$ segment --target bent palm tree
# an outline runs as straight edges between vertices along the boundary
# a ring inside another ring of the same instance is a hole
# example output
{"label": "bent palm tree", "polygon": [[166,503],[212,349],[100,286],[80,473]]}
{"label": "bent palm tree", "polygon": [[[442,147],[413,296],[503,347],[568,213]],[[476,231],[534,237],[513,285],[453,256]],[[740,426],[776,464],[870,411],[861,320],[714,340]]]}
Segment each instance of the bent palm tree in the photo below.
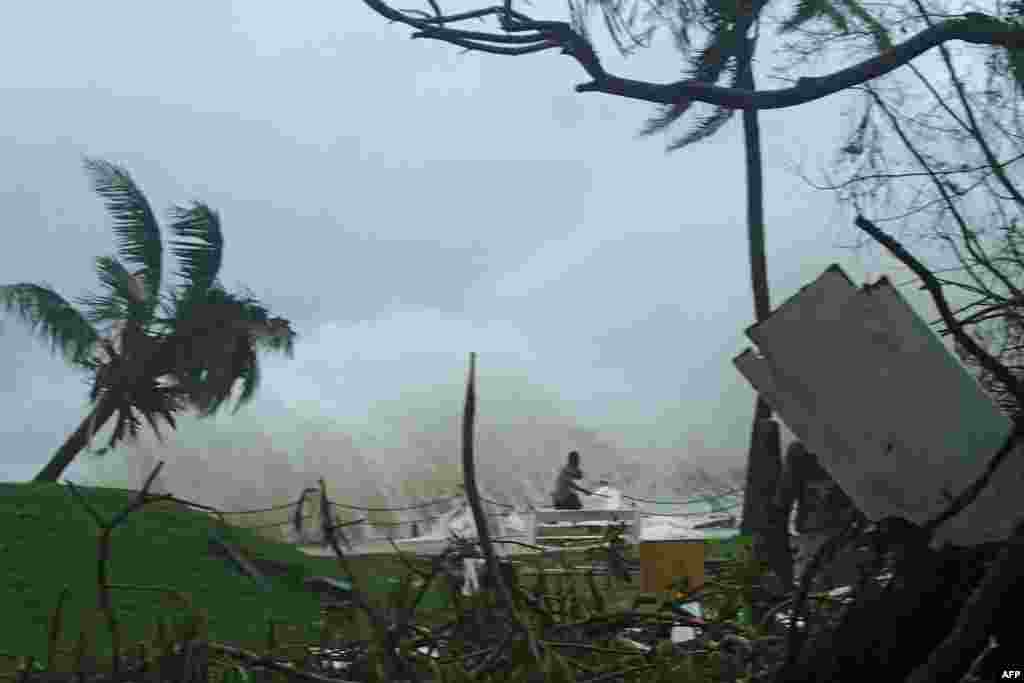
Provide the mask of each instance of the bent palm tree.
{"label": "bent palm tree", "polygon": [[105,452],[127,437],[136,438],[143,418],[160,438],[159,420],[176,427],[175,416],[190,407],[202,417],[214,414],[230,397],[237,381],[242,383],[234,411],[252,398],[259,382],[258,350],[284,351],[290,358],[295,335],[288,320],[272,317],[254,297],[226,291],[217,279],[222,260],[223,240],[218,214],[202,203],[170,209],[171,250],[181,263],[180,283],[162,295],[160,290],[163,276],[163,250],[159,225],[147,200],[125,169],[102,160],[86,159],[85,166],[94,190],[105,199],[118,240],[117,255],[97,258],[96,268],[104,293],[78,298],[79,310],[46,285],[23,283],[0,286],[0,306],[25,322],[76,368],[92,373],[91,411],[34,479],[53,483],[112,417],[116,422]]}

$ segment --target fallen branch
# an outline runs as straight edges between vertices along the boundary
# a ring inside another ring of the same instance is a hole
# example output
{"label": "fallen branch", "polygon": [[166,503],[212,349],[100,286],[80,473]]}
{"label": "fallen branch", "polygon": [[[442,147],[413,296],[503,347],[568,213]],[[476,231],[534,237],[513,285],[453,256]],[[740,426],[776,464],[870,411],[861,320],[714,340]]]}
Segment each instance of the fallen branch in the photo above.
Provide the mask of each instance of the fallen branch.
{"label": "fallen branch", "polygon": [[334,677],[323,676],[300,669],[293,664],[279,662],[269,657],[260,655],[234,646],[213,642],[207,643],[211,650],[225,654],[245,660],[249,664],[287,673],[291,678],[312,681],[319,683],[355,683]]}

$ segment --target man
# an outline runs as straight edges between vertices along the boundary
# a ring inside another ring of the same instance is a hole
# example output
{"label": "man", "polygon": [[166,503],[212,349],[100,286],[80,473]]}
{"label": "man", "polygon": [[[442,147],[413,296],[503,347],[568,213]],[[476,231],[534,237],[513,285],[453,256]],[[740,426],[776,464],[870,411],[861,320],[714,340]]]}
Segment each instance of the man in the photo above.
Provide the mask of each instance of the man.
{"label": "man", "polygon": [[580,456],[578,452],[573,451],[568,454],[567,464],[561,468],[556,480],[555,490],[552,494],[554,508],[558,509],[575,510],[582,509],[583,505],[577,492],[592,496],[592,492],[577,485],[575,481],[583,478],[583,474],[580,468]]}
{"label": "man", "polygon": [[[794,565],[794,577],[799,582],[810,561],[825,542],[845,527],[854,516],[860,514],[849,498],[821,465],[816,455],[810,453],[802,443],[797,440],[788,447],[776,499],[777,504],[786,518],[790,517],[793,504],[797,505],[796,519],[791,528],[797,533],[794,539],[795,552]],[[825,570],[822,581],[826,584],[836,584],[838,578]]]}

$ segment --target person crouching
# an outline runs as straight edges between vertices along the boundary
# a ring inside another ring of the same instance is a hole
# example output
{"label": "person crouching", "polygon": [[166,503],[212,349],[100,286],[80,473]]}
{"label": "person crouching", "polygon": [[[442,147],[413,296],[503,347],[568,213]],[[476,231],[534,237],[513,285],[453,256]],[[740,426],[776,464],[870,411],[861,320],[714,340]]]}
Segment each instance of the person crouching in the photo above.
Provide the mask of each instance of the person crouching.
{"label": "person crouching", "polygon": [[578,485],[575,480],[581,480],[584,476],[580,467],[580,456],[578,452],[573,451],[568,454],[567,464],[561,468],[556,481],[555,489],[552,495],[554,509],[573,510],[578,510],[584,507],[577,492],[590,496],[592,492]]}

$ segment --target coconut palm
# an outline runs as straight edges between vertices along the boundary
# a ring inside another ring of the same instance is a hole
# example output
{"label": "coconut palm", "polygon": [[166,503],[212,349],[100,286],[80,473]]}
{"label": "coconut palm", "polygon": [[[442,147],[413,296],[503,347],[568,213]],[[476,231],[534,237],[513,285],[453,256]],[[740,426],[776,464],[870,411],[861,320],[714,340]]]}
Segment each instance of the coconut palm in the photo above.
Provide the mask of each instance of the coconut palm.
{"label": "coconut palm", "polygon": [[91,373],[91,411],[34,479],[55,482],[79,453],[90,444],[94,434],[113,417],[115,426],[103,453],[126,438],[136,438],[144,419],[160,439],[160,421],[176,427],[175,416],[191,408],[202,418],[216,413],[241,383],[234,411],[251,399],[259,383],[258,351],[284,351],[290,358],[295,335],[288,320],[269,316],[268,310],[249,294],[228,292],[217,279],[222,260],[223,240],[218,214],[201,202],[170,209],[171,252],[179,260],[178,283],[163,293],[164,267],[160,226],[146,198],[125,169],[102,160],[85,159],[85,168],[95,190],[106,202],[117,240],[117,255],[96,258],[96,269],[102,288],[101,293],[77,298],[75,307],[47,285],[23,283],[0,286],[0,307],[26,323],[72,366]]}

